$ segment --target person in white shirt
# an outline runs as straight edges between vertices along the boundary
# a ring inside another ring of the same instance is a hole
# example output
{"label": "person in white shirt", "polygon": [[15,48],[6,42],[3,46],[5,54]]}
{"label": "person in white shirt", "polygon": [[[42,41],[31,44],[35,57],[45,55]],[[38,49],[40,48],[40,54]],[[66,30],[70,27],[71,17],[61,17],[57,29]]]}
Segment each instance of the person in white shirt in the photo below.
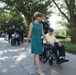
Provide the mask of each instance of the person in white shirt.
{"label": "person in white shirt", "polygon": [[12,33],[12,37],[15,41],[15,44],[18,43],[16,44],[20,45],[20,40],[19,42],[20,38],[19,34],[18,34],[15,30],[13,35]]}

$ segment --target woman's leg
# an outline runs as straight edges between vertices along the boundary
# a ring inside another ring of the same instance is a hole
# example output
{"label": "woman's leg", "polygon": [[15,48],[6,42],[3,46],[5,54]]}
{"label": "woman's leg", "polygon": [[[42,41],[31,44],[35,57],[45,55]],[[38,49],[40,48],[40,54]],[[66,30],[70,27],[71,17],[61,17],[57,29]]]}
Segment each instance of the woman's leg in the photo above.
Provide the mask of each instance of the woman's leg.
{"label": "woman's leg", "polygon": [[35,55],[35,61],[38,68],[38,71],[41,75],[43,73],[40,67],[39,55]]}
{"label": "woman's leg", "polygon": [[35,59],[36,55],[34,53],[34,66],[37,66],[36,63]]}

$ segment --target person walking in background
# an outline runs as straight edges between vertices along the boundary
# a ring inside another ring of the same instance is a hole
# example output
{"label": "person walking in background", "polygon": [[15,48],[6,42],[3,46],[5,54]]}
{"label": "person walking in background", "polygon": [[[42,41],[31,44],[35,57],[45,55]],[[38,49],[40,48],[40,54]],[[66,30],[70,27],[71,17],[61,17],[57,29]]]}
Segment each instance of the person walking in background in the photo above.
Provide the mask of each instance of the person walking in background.
{"label": "person walking in background", "polygon": [[5,39],[7,42],[8,38],[8,29],[6,29],[5,32]]}
{"label": "person walking in background", "polygon": [[16,28],[16,31],[19,35],[20,37],[20,29],[18,28]]}
{"label": "person walking in background", "polygon": [[15,44],[20,45],[20,38],[19,40],[20,37],[17,31],[14,31],[14,34],[12,34],[12,38],[11,45],[17,45]]}
{"label": "person walking in background", "polygon": [[12,33],[13,35],[16,30],[16,28],[14,24],[12,27]]}
{"label": "person walking in background", "polygon": [[23,33],[24,35],[24,30],[23,26],[21,26],[20,33],[20,37],[21,43],[23,43],[24,37]]}
{"label": "person walking in background", "polygon": [[10,29],[7,31],[8,37],[8,38],[9,44],[12,37],[12,27],[10,25]]}
{"label": "person walking in background", "polygon": [[19,28],[16,28],[16,32],[19,36],[19,42],[20,40],[20,33],[21,33]]}
{"label": "person walking in background", "polygon": [[28,42],[30,39],[31,36],[31,53],[35,54],[34,55],[34,67],[39,69],[38,70],[39,75],[45,75],[42,71],[42,70],[40,66],[39,59],[39,55],[42,54],[42,41],[41,36],[42,34],[47,43],[49,42],[47,41],[43,30],[43,26],[40,21],[41,21],[41,17],[42,13],[38,12],[36,12],[34,13],[35,21],[31,23],[29,28],[28,37],[26,44],[26,49],[28,46]]}

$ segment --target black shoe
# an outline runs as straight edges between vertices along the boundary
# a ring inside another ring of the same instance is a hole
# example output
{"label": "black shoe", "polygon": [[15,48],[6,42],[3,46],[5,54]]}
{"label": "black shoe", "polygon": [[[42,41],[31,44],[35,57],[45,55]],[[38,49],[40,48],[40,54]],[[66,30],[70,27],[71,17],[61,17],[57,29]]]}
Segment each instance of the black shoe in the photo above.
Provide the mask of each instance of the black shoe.
{"label": "black shoe", "polygon": [[55,62],[58,64],[60,64],[64,62],[60,59],[59,59]]}

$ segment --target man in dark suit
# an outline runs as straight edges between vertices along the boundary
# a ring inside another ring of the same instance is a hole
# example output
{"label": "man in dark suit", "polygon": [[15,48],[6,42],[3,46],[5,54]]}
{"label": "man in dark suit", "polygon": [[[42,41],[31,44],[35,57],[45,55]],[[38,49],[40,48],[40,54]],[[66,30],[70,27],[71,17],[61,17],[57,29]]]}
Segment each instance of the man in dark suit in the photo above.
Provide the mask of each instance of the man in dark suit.
{"label": "man in dark suit", "polygon": [[14,24],[12,27],[12,33],[13,35],[16,30],[16,28]]}
{"label": "man in dark suit", "polygon": [[8,35],[8,38],[9,44],[12,37],[12,31],[13,33],[12,28],[10,25],[10,29],[7,31]]}
{"label": "man in dark suit", "polygon": [[46,21],[46,17],[44,13],[43,13],[41,17],[42,17],[41,23],[43,24],[43,29],[45,34],[49,33],[48,32],[49,25]]}
{"label": "man in dark suit", "polygon": [[23,43],[24,37],[23,33],[24,35],[24,30],[23,26],[21,26],[20,33],[20,37],[21,43]]}

